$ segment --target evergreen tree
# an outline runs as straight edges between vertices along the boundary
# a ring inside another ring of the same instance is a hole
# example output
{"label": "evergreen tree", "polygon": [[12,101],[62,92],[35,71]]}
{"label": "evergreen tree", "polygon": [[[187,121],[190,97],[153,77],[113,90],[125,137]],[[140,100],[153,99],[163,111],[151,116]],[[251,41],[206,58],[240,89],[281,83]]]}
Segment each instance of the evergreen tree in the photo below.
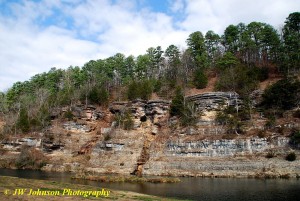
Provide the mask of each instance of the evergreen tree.
{"label": "evergreen tree", "polygon": [[175,96],[172,100],[170,108],[170,115],[173,116],[181,116],[183,114],[184,110],[184,97],[182,91],[180,87],[177,87],[175,94]]}
{"label": "evergreen tree", "polygon": [[19,116],[17,123],[17,128],[21,130],[24,134],[25,133],[29,132],[30,127],[28,115],[27,110],[25,108],[21,108]]}
{"label": "evergreen tree", "polygon": [[208,82],[208,79],[205,73],[202,69],[197,69],[194,76],[194,85],[195,85],[197,89],[202,89],[206,87]]}
{"label": "evergreen tree", "polygon": [[293,80],[285,78],[285,79],[280,80],[266,89],[263,95],[263,99],[262,104],[266,109],[273,108],[286,110],[291,109],[296,106],[299,105],[300,82],[297,80]]}

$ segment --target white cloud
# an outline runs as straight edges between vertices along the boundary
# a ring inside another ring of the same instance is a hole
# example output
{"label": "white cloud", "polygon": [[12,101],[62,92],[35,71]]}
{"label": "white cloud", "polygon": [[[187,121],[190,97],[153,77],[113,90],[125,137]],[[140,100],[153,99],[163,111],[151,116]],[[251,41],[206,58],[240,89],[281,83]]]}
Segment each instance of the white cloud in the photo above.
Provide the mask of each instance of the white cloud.
{"label": "white cloud", "polygon": [[289,13],[295,12],[300,10],[300,5],[298,0],[242,0],[244,1],[236,0],[209,0],[199,0],[195,1],[191,0],[185,0],[186,6],[185,10],[186,18],[180,24],[185,30],[196,31],[201,31],[204,33],[209,30],[212,30],[220,34],[222,34],[224,30],[228,25],[233,24],[237,24],[241,22],[248,24],[253,21],[258,21],[268,23],[272,25],[276,28],[283,24],[285,20]]}
{"label": "white cloud", "polygon": [[[92,33],[101,43],[101,47],[104,47],[108,53],[113,54],[119,52],[137,55],[145,52],[148,47],[161,45],[162,46],[166,46],[181,40],[183,44],[187,35],[188,34],[173,34],[178,32],[172,26],[172,18],[166,14],[149,12],[149,10],[135,11],[132,6],[123,6],[123,4],[115,5],[110,4],[106,1],[102,1],[98,4],[94,1],[87,1],[87,3],[79,6],[70,12],[74,19],[78,27],[82,30],[81,34],[86,37]],[[168,40],[168,35],[178,36],[180,38],[171,38],[175,41]],[[99,11],[98,7],[102,7]]]}
{"label": "white cloud", "polygon": [[1,79],[0,86],[0,90],[4,90],[11,86],[13,82],[27,80],[35,73],[39,73],[47,71],[52,67],[64,68],[73,64],[76,65],[81,65],[88,61],[89,59],[106,56],[107,55],[101,55],[98,45],[92,42],[76,39],[72,33],[72,32],[54,26],[41,30],[33,24],[29,24],[22,20],[20,21],[0,19],[0,26],[0,75]]}
{"label": "white cloud", "polygon": [[172,12],[179,12],[183,11],[184,7],[185,7],[184,0],[170,0],[169,3],[171,6],[171,8],[170,8]]}

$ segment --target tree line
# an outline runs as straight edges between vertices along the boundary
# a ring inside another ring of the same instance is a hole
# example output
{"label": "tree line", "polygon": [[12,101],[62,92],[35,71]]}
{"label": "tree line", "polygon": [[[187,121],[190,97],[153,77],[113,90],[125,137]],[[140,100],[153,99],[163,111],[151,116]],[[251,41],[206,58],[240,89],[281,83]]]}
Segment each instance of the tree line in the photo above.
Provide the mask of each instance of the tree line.
{"label": "tree line", "polygon": [[81,67],[71,66],[65,70],[53,68],[48,72],[35,75],[25,82],[17,82],[5,93],[0,93],[0,112],[6,123],[6,132],[11,133],[19,131],[25,132],[43,129],[50,123],[50,112],[57,107],[67,106],[71,107],[80,102],[86,104],[98,104],[105,107],[110,100],[132,100],[137,98],[149,99],[153,91],[163,98],[171,98],[175,93],[175,88],[179,85],[182,89],[195,87],[200,89],[206,87],[210,74],[216,74],[218,79],[215,90],[236,91],[246,99],[249,93],[256,88],[258,82],[268,78],[268,74],[271,70],[284,75],[288,75],[299,71],[300,39],[300,12],[293,12],[287,17],[281,30],[277,30],[269,24],[258,22],[252,22],[248,24],[240,23],[236,25],[229,25],[224,31],[223,35],[219,35],[213,31],[209,31],[204,34],[199,31],[191,33],[186,40],[187,46],[186,50],[181,50],[175,45],[171,44],[164,51],[160,46],[148,48],[145,54],[137,56],[125,56],[122,52],[108,58],[89,61]]}

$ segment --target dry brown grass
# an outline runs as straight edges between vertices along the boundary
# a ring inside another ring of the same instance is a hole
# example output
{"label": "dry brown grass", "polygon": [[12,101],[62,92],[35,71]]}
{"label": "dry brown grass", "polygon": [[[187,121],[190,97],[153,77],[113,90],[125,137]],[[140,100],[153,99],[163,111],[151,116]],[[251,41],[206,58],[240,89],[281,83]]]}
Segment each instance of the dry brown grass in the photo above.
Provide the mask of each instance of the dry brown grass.
{"label": "dry brown grass", "polygon": [[[147,195],[131,192],[119,191],[107,189],[110,193],[108,197],[101,196],[99,197],[90,196],[86,198],[82,196],[70,196],[66,195],[62,196],[62,193],[58,196],[31,196],[26,194],[17,196],[10,195],[18,188],[31,189],[36,190],[38,189],[52,191],[58,191],[62,192],[65,189],[71,189],[75,191],[77,190],[86,191],[100,191],[103,189],[100,187],[91,186],[75,184],[63,183],[52,181],[48,181],[29,179],[24,179],[13,177],[0,176],[0,200],[8,200],[6,201],[15,200],[19,200],[42,201],[46,200],[55,201],[70,200],[74,201],[89,200],[100,200],[104,201],[113,200],[123,201],[140,200],[170,201],[175,199],[170,199],[162,198],[154,196]],[[10,193],[7,195],[4,194],[5,191]]]}

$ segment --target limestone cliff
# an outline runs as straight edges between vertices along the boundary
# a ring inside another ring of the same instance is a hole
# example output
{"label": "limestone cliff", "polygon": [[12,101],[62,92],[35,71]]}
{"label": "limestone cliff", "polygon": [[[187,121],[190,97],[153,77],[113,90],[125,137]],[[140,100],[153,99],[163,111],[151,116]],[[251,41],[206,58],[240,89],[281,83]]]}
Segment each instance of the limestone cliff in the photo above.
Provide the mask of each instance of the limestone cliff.
{"label": "limestone cliff", "polygon": [[[237,93],[229,92],[211,92],[185,97],[185,100],[194,103],[199,114],[195,125],[188,127],[182,127],[178,124],[179,118],[169,116],[170,101],[162,100],[152,100],[148,101],[138,100],[127,102],[113,102],[108,109],[99,108],[92,106],[77,105],[71,108],[54,110],[52,125],[43,133],[37,133],[33,136],[14,138],[2,142],[2,149],[7,151],[2,157],[2,161],[17,157],[23,144],[42,150],[49,159],[48,163],[42,170],[55,171],[64,171],[110,173],[131,174],[209,176],[243,176],[258,177],[262,176],[277,177],[294,177],[300,174],[300,160],[289,162],[285,160],[286,154],[292,151],[299,157],[299,147],[290,144],[289,134],[292,129],[299,128],[299,119],[288,116],[281,119],[272,129],[266,128],[267,119],[260,115],[253,116],[252,120],[244,123],[245,133],[228,134],[226,126],[219,124],[215,121],[217,112],[231,106],[238,109],[243,104]],[[133,123],[133,130],[122,130],[115,117],[125,112],[130,112]],[[70,109],[74,116],[73,120],[67,121],[58,121],[57,117]]]}

